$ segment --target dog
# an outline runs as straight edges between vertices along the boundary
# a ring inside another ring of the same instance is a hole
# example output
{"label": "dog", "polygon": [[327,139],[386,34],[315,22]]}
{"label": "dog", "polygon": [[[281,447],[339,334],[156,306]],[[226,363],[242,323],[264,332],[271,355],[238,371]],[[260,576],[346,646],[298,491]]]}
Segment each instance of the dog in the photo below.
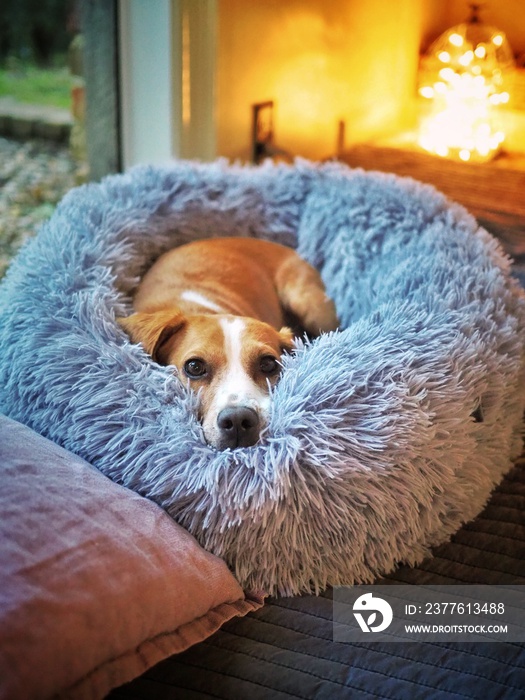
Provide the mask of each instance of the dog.
{"label": "dog", "polygon": [[192,242],[173,249],[162,255],[144,275],[133,300],[134,314],[118,320],[133,342],[140,343],[158,364],[175,367],[180,379],[198,395],[198,415],[207,443],[220,450],[251,446],[257,443],[267,423],[271,388],[279,379],[281,371],[281,355],[292,351],[294,334],[286,323],[298,323],[310,337],[337,329],[338,322],[334,304],[328,297],[318,272],[288,247],[263,240],[247,238],[213,238]]}

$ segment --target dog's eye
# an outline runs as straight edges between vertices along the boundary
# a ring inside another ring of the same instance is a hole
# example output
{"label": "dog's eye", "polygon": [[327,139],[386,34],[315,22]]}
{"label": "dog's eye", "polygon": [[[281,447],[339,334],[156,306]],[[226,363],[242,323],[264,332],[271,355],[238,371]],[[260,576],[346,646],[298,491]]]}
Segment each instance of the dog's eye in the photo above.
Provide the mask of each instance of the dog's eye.
{"label": "dog's eye", "polygon": [[271,375],[276,373],[280,370],[280,366],[278,361],[275,357],[268,355],[269,356],[264,356],[260,359],[259,364],[260,369],[264,374]]}
{"label": "dog's eye", "polygon": [[184,371],[187,376],[191,379],[196,379],[201,378],[206,375],[207,371],[206,363],[201,359],[197,358],[193,358],[188,360],[184,363]]}

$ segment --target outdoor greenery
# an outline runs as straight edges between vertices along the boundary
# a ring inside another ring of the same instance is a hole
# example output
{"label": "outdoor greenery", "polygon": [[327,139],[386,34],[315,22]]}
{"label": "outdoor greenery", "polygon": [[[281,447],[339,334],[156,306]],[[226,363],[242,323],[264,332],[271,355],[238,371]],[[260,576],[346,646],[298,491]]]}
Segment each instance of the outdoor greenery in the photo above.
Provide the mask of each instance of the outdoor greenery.
{"label": "outdoor greenery", "polygon": [[40,104],[69,108],[71,91],[71,78],[67,68],[69,47],[78,30],[77,6],[74,0],[0,0],[0,97],[9,96],[20,102]]}
{"label": "outdoor greenery", "polygon": [[59,68],[41,68],[35,65],[18,63],[4,68],[0,68],[0,97],[9,96],[20,102],[49,105],[62,108],[69,109],[71,101],[71,76],[67,67]]}

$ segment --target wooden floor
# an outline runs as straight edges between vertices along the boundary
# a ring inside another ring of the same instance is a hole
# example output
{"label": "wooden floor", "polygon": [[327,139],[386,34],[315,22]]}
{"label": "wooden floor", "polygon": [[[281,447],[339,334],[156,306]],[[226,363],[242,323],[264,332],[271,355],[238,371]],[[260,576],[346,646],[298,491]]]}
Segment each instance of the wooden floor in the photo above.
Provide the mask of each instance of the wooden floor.
{"label": "wooden floor", "polygon": [[500,239],[504,247],[520,266],[525,265],[525,163],[519,158],[501,157],[488,164],[478,164],[458,163],[414,150],[378,145],[358,145],[341,154],[338,159],[354,167],[360,167],[366,170],[380,170],[414,178],[433,185],[449,197],[465,206],[478,220],[480,224]]}

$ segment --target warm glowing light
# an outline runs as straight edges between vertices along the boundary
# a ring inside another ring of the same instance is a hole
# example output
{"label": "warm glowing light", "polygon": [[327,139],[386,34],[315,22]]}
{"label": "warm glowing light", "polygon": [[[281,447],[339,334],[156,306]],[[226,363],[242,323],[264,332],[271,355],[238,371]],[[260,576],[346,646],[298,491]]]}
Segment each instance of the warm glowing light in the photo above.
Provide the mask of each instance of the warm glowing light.
{"label": "warm glowing light", "polygon": [[475,56],[480,59],[482,59],[486,57],[486,50],[484,46],[480,44],[481,45],[478,45],[474,51]]}
{"label": "warm glowing light", "polygon": [[493,105],[506,104],[510,101],[510,96],[508,92],[503,92],[501,93],[493,93],[489,98],[489,102]]}
{"label": "warm glowing light", "polygon": [[459,57],[459,63],[463,66],[465,67],[469,65],[472,61],[474,57],[474,55],[473,51],[469,50]]}
{"label": "warm glowing light", "polygon": [[463,37],[460,34],[454,33],[449,36],[449,42],[456,47],[460,47],[463,45],[464,41]]}
{"label": "warm glowing light", "polygon": [[496,152],[504,138],[503,132],[493,129],[491,107],[509,100],[509,94],[493,92],[494,86],[482,75],[473,75],[468,72],[458,73],[449,68],[438,71],[440,80],[420,91],[435,101],[437,110],[422,124],[420,145],[427,150],[443,157],[452,154],[464,162],[472,160],[485,160]]}
{"label": "warm glowing light", "polygon": [[191,121],[191,76],[190,53],[190,30],[189,17],[188,13],[184,13],[182,19],[182,68],[181,75],[182,121],[185,126],[189,125]]}
{"label": "warm glowing light", "polygon": [[425,150],[442,157],[451,157],[464,162],[481,162],[492,158],[499,150],[505,136],[498,121],[500,107],[509,103],[510,95],[506,88],[508,72],[512,70],[514,63],[512,52],[503,33],[480,22],[475,9],[472,19],[447,31],[436,40],[430,50],[431,62],[427,63],[430,73],[425,76],[425,84],[419,90],[419,94],[425,98],[425,113],[420,122],[419,143]]}
{"label": "warm glowing light", "polygon": [[421,96],[427,99],[432,99],[434,96],[434,90],[432,87],[428,86],[423,86],[425,87],[420,88],[419,93]]}
{"label": "warm glowing light", "polygon": [[439,71],[439,75],[443,80],[447,80],[449,81],[454,79],[454,77],[455,73],[452,68],[446,67],[448,68],[444,68]]}
{"label": "warm glowing light", "polygon": [[484,123],[479,126],[478,133],[481,138],[485,140],[489,138],[491,134],[491,129],[489,124],[488,123]]}
{"label": "warm glowing light", "polygon": [[457,158],[463,161],[487,159],[497,150],[503,139],[502,131],[494,131],[490,110],[492,105],[500,103],[501,94],[490,94],[491,88],[483,76],[473,76],[468,73],[455,74],[449,81],[438,81],[433,87],[436,108],[433,114],[422,124],[420,145],[427,150],[443,157],[455,153]]}

